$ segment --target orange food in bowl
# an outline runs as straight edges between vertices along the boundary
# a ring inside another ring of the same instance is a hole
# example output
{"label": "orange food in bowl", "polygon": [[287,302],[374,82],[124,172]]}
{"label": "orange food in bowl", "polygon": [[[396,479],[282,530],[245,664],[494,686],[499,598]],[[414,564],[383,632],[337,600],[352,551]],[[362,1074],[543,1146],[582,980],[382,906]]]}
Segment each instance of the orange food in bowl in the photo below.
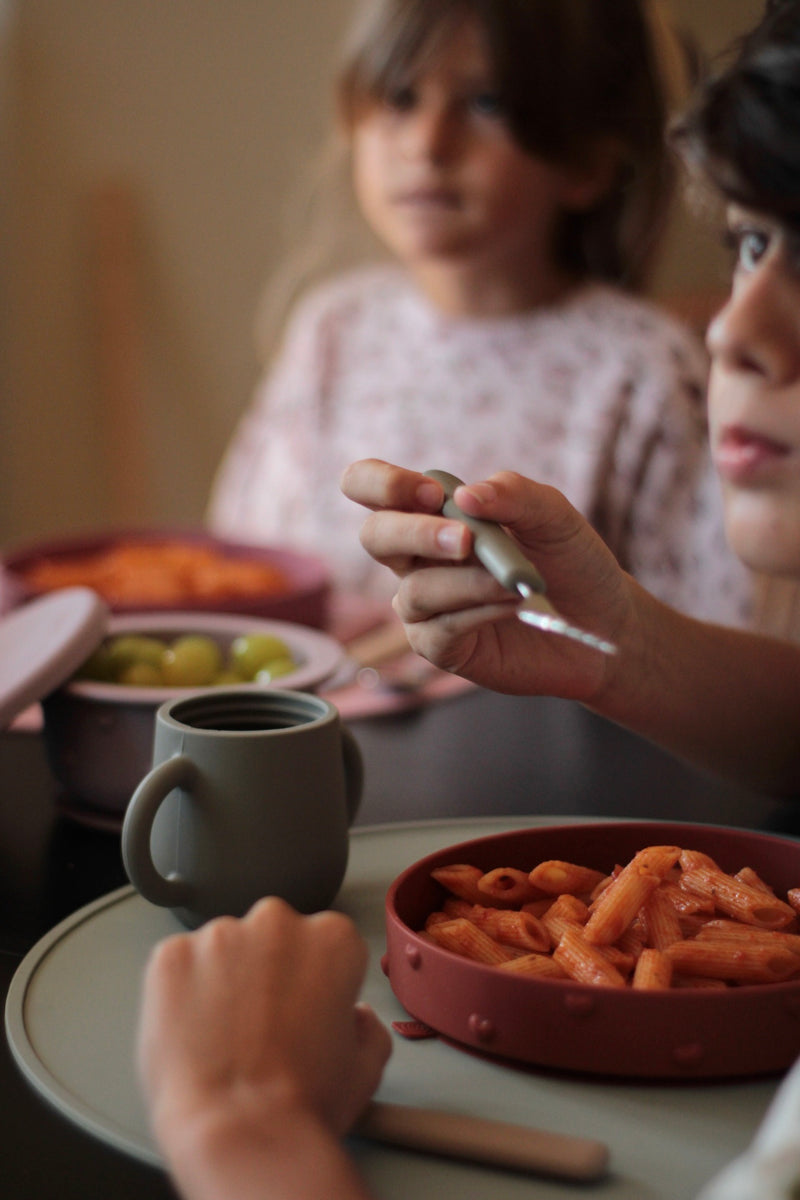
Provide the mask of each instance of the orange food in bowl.
{"label": "orange food in bowl", "polygon": [[173,541],[117,543],[94,552],[42,558],[19,569],[19,573],[29,587],[40,593],[70,586],[91,587],[111,605],[139,604],[150,605],[173,605],[185,602],[210,602],[248,596],[278,594],[288,591],[291,582],[276,565],[224,553],[210,545]]}

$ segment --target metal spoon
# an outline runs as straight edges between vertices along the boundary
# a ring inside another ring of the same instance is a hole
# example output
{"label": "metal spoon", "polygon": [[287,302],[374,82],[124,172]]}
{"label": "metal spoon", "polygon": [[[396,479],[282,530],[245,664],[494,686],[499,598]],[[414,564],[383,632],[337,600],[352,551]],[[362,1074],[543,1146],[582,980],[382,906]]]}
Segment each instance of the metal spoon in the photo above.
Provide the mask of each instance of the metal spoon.
{"label": "metal spoon", "polygon": [[567,637],[607,654],[616,654],[617,648],[613,643],[573,625],[561,616],[546,597],[546,583],[534,565],[527,559],[513,539],[497,523],[469,516],[458,507],[453,499],[454,490],[463,483],[452,474],[438,470],[430,470],[425,473],[444,487],[446,499],[441,511],[447,517],[460,520],[472,531],[474,554],[499,583],[510,591],[517,591],[523,599],[516,613],[519,619],[544,631]]}

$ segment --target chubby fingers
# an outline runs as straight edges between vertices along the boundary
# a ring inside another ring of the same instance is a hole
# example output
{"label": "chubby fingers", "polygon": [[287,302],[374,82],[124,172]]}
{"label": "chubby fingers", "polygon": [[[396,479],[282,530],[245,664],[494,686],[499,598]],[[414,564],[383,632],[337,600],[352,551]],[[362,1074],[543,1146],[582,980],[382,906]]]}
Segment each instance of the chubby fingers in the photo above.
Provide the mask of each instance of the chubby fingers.
{"label": "chubby fingers", "polygon": [[361,544],[375,560],[388,567],[401,577],[418,568],[425,562],[446,560],[463,561],[470,555],[472,544],[471,534],[462,522],[431,515],[390,510],[374,512],[365,519],[360,535]]}
{"label": "chubby fingers", "polygon": [[576,513],[561,494],[548,485],[535,482],[511,471],[500,471],[486,480],[460,486],[454,493],[454,501],[467,515],[499,523],[523,533],[543,532],[559,537],[561,524],[574,525]]}
{"label": "chubby fingers", "polygon": [[377,561],[401,577],[415,569],[425,560],[453,559],[460,560],[467,557],[471,548],[471,535],[459,521],[447,521],[439,515],[445,498],[441,485],[423,474],[401,468],[377,459],[364,459],[351,464],[342,475],[341,488],[347,497],[371,511],[361,530],[360,539],[366,551]]}
{"label": "chubby fingers", "polygon": [[[360,1001],[354,1008],[356,1027],[356,1037],[360,1061],[364,1075],[362,1098],[369,1099],[377,1089],[393,1050],[392,1038],[388,1029],[369,1005]],[[346,1132],[360,1115],[365,1105],[355,1104],[355,1111],[346,1114],[342,1132]]]}
{"label": "chubby fingers", "polygon": [[479,563],[473,561],[459,564],[430,564],[423,569],[411,571],[399,584],[393,604],[400,619],[408,626],[445,615],[466,617],[466,624],[452,619],[446,623],[450,632],[456,632],[504,615],[506,610],[512,615],[516,610],[518,597],[511,595]]}
{"label": "chubby fingers", "polygon": [[355,462],[346,468],[340,482],[341,489],[348,498],[372,510],[393,509],[434,513],[439,512],[444,501],[444,491],[440,484],[421,473],[399,467],[378,459],[366,459]]}
{"label": "chubby fingers", "polygon": [[[375,512],[390,510],[406,513],[439,514],[445,499],[444,490],[439,483],[422,473],[405,469],[378,459],[364,459],[353,463],[345,469],[341,479],[340,488],[348,498]],[[510,524],[522,518],[541,500],[542,494],[554,490],[544,485],[538,484],[512,471],[500,471],[486,480],[464,485],[456,489],[455,498],[457,504],[468,514]]]}
{"label": "chubby fingers", "polygon": [[[342,476],[342,490],[347,496],[371,510],[361,530],[361,543],[372,557],[402,577],[425,563],[446,560],[461,562],[470,556],[473,536],[460,521],[440,516],[445,492],[436,481],[421,473],[407,470],[376,459],[366,459],[352,464]],[[560,540],[562,522],[574,526],[574,514],[568,504],[563,511],[557,505],[561,498],[552,488],[536,483],[510,471],[501,471],[488,479],[456,488],[454,502],[468,515],[500,523],[530,534],[543,532],[546,538]]]}

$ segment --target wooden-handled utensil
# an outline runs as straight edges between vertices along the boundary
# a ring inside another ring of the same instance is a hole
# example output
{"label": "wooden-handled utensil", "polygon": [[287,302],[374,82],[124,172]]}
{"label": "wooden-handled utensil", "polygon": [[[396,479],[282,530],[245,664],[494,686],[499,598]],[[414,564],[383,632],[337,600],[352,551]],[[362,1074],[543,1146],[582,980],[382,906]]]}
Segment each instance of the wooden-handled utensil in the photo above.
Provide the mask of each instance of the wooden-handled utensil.
{"label": "wooden-handled utensil", "polygon": [[418,1107],[372,1101],[354,1131],[357,1135],[392,1145],[454,1158],[494,1165],[523,1172],[587,1182],[601,1178],[607,1171],[609,1154],[606,1145],[599,1141],[545,1131],[505,1122]]}

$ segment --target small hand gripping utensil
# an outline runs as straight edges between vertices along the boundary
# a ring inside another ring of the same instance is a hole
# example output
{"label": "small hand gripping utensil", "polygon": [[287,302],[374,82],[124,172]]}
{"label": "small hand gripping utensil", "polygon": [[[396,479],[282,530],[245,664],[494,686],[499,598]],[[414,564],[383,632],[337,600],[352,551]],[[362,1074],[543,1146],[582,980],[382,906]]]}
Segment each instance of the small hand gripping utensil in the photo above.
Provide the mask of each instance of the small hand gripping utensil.
{"label": "small hand gripping utensil", "polygon": [[443,515],[463,522],[473,532],[473,547],[476,557],[497,581],[508,590],[518,592],[523,598],[517,612],[519,619],[544,631],[567,637],[607,654],[614,654],[618,649],[613,643],[571,624],[561,616],[546,597],[546,583],[534,565],[527,559],[513,539],[497,523],[469,516],[458,507],[453,499],[454,490],[463,482],[449,473],[438,470],[430,470],[425,473],[444,487],[446,499],[442,509]]}

